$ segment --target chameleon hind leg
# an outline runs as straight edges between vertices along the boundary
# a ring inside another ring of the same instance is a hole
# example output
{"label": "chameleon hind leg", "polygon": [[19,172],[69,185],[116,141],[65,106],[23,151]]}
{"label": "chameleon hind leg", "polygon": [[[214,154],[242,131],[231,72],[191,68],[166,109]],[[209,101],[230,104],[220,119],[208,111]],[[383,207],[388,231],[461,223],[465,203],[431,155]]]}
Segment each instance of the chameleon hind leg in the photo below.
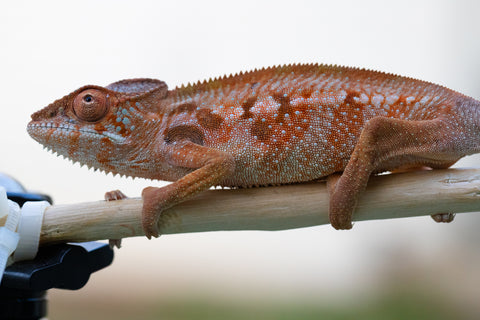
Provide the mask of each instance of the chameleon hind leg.
{"label": "chameleon hind leg", "polygon": [[[355,208],[359,194],[364,191],[371,174],[380,171],[388,171],[405,165],[418,166],[424,165],[434,168],[442,168],[450,166],[458,159],[451,150],[455,137],[451,135],[445,120],[441,118],[419,121],[412,121],[380,117],[375,117],[370,120],[363,129],[349,161],[341,176],[329,178],[330,201],[329,214],[330,222],[335,229],[352,229],[352,214]],[[432,216],[436,221],[451,220],[449,216],[444,214]]]}

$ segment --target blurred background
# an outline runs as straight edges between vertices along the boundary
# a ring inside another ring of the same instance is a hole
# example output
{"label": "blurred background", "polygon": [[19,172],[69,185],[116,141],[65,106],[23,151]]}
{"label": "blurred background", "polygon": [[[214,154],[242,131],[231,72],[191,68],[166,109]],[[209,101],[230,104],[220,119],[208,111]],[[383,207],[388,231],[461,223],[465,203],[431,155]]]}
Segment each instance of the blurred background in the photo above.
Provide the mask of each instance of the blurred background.
{"label": "blurred background", "polygon": [[[0,83],[2,123],[0,127],[0,170],[20,180],[27,188],[50,194],[57,204],[99,200],[107,190],[120,189],[130,196],[139,196],[145,185],[161,186],[163,182],[119,178],[92,172],[50,154],[28,136],[25,129],[31,113],[85,84],[105,85],[124,78],[149,77],[162,79],[172,88],[181,84],[265,66],[297,62],[315,62],[363,67],[395,73],[434,82],[480,99],[480,2],[464,0],[345,1],[166,1],[46,1],[0,1]],[[436,224],[428,217],[357,223],[351,232],[338,232],[327,226],[276,232],[215,232],[164,236],[152,241],[142,238],[126,239],[112,266],[93,275],[88,284],[79,291],[51,291],[49,319],[245,319],[405,319],[472,319],[480,317],[480,251],[479,214],[459,214],[452,224]],[[480,166],[480,157],[467,157],[456,166]]]}

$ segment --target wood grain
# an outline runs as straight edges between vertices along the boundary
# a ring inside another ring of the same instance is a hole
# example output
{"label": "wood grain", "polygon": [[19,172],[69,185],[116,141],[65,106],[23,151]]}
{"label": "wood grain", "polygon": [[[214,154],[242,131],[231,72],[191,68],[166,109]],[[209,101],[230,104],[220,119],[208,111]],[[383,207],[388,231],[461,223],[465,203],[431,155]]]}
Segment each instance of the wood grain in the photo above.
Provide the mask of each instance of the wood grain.
{"label": "wood grain", "polygon": [[[161,234],[167,234],[227,230],[279,230],[319,225],[328,223],[328,196],[325,182],[308,183],[273,187],[227,190],[209,190],[194,198],[178,205],[166,211],[159,224]],[[446,170],[420,171],[371,177],[366,191],[361,195],[354,216],[354,221],[408,217],[450,212],[471,212],[480,211],[480,169],[450,169]],[[141,214],[142,202],[141,197],[109,202],[101,201],[63,205],[54,205],[46,209],[41,234],[41,244],[123,238],[144,235],[141,225]]]}

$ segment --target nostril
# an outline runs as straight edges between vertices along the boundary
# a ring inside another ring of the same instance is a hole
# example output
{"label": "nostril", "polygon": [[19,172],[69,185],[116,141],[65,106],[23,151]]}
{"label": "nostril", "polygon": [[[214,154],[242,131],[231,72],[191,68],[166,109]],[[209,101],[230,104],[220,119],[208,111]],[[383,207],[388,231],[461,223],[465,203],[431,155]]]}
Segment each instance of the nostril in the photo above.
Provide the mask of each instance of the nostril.
{"label": "nostril", "polygon": [[49,119],[54,117],[58,115],[59,111],[58,108],[55,108],[51,106],[49,106],[32,114],[31,117],[32,121],[37,121]]}

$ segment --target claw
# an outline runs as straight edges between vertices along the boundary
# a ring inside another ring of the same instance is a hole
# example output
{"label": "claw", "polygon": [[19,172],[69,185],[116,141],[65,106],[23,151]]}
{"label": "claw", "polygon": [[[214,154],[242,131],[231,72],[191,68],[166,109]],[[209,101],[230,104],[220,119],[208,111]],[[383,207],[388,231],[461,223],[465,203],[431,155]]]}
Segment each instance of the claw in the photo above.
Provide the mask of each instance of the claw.
{"label": "claw", "polygon": [[122,239],[109,239],[109,247],[112,249],[116,247],[119,249],[121,248],[121,245]]}
{"label": "claw", "polygon": [[106,192],[104,197],[106,201],[110,201],[126,199],[128,197],[119,190],[114,190],[112,191]]}
{"label": "claw", "polygon": [[351,220],[351,216],[349,215],[335,214],[329,216],[330,222],[332,226],[333,227],[337,230],[348,230],[352,228],[353,226]]}
{"label": "claw", "polygon": [[153,222],[147,221],[150,219],[144,219],[144,217],[142,217],[142,226],[144,230],[146,236],[150,241],[152,237],[157,238],[160,236],[158,226],[158,220],[157,222]]}
{"label": "claw", "polygon": [[144,230],[146,236],[150,241],[152,237],[157,238],[160,236],[158,226],[158,220],[157,218],[156,220],[154,216],[151,220],[150,217],[146,216],[143,213],[142,218],[142,226]]}
{"label": "claw", "polygon": [[148,201],[146,205],[144,201],[144,203],[142,215],[142,226],[145,233],[146,237],[150,240],[152,237],[157,238],[161,235],[159,233],[158,222],[160,217],[161,211],[159,212],[156,210],[151,210],[153,209],[148,206]]}

